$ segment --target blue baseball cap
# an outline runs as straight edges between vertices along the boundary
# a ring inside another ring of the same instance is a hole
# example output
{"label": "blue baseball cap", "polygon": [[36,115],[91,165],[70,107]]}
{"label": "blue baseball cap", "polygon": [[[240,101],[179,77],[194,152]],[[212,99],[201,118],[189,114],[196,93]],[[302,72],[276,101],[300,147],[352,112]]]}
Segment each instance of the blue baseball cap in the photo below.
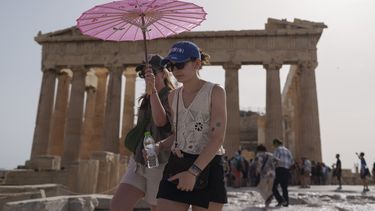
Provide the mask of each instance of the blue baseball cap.
{"label": "blue baseball cap", "polygon": [[168,56],[164,58],[161,62],[161,65],[164,66],[168,63],[171,62],[179,63],[188,61],[193,58],[197,58],[200,59],[201,55],[198,46],[192,42],[188,41],[181,41],[174,44],[169,51]]}

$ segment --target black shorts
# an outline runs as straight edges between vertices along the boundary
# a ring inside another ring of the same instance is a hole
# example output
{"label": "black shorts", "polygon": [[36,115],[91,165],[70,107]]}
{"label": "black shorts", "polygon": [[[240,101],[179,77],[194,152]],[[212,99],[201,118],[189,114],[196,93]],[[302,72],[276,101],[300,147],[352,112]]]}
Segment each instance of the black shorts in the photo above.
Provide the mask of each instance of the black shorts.
{"label": "black shorts", "polygon": [[[190,191],[190,192],[178,190],[176,185],[168,180],[162,179],[160,183],[157,198],[161,198],[169,200],[197,206],[203,207],[207,209],[209,206],[209,202],[222,203],[222,204],[227,203],[227,192],[225,187],[224,176],[224,168],[223,163],[222,156],[216,155],[210,163],[209,176],[209,180],[207,188],[200,190]],[[171,154],[172,157],[176,155]],[[167,164],[166,168],[169,166]]]}

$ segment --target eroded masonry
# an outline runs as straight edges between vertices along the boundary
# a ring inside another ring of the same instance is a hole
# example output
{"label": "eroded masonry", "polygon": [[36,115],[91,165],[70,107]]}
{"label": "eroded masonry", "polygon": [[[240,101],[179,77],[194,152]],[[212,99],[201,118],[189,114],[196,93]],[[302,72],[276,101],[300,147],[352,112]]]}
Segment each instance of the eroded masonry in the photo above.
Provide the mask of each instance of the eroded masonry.
{"label": "eroded masonry", "polygon": [[[38,34],[35,39],[42,47],[42,69],[43,75],[31,155],[23,171],[9,171],[3,183],[20,185],[29,184],[56,183],[66,185],[71,191],[83,193],[111,192],[116,186],[126,168],[126,153],[122,144],[125,135],[134,125],[135,90],[136,78],[135,67],[143,58],[143,42],[107,42],[83,36],[76,27],[45,34]],[[303,156],[316,161],[322,161],[321,146],[315,72],[317,65],[317,44],[325,27],[323,23],[295,20],[291,22],[284,20],[269,19],[263,30],[220,31],[190,32],[167,38],[148,41],[149,52],[165,55],[172,44],[180,40],[191,40],[211,55],[211,65],[221,66],[225,71],[225,88],[227,95],[228,122],[224,146],[229,157],[240,147],[240,119],[238,73],[243,65],[261,65],[266,73],[266,115],[258,118],[258,143],[264,143],[270,150],[272,139],[281,137],[297,159]],[[291,65],[286,84],[281,93],[279,70],[284,65]]]}

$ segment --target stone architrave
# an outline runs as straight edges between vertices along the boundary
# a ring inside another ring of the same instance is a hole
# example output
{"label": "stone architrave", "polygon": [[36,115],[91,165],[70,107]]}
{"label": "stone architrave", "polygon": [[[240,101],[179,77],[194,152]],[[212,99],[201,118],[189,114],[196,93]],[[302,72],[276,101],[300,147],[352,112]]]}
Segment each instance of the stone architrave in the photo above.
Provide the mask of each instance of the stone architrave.
{"label": "stone architrave", "polygon": [[92,86],[87,86],[86,89],[86,104],[85,115],[82,130],[81,137],[81,141],[80,154],[79,156],[81,160],[85,160],[89,159],[90,155],[93,151],[91,143],[92,139],[93,129],[94,120],[95,116],[95,108],[96,88]]}
{"label": "stone architrave", "polygon": [[99,151],[101,150],[103,134],[103,129],[105,112],[107,83],[108,70],[105,68],[95,68],[95,76],[96,74],[98,80],[96,92],[95,114],[94,120],[93,129],[92,139],[90,143],[92,152],[93,151]]}
{"label": "stone architrave", "polygon": [[66,117],[67,105],[68,107],[69,90],[71,78],[71,72],[69,73],[70,70],[65,69],[59,72],[58,81],[58,86],[57,90],[55,106],[52,118],[51,125],[51,130],[49,135],[48,152],[49,155],[59,156],[63,156],[64,142],[64,132]]}
{"label": "stone architrave", "polygon": [[240,118],[239,99],[238,76],[238,72],[241,66],[240,64],[228,63],[224,63],[223,67],[225,71],[225,88],[226,92],[227,116],[227,123],[225,139],[224,146],[226,153],[231,158],[240,147]]}
{"label": "stone architrave", "polygon": [[107,95],[104,124],[103,129],[102,150],[115,153],[119,153],[119,137],[120,121],[121,99],[121,89],[122,73],[124,69],[123,67],[111,67],[110,72]]}
{"label": "stone architrave", "polygon": [[123,155],[128,155],[131,153],[126,150],[124,145],[123,143],[127,133],[134,127],[134,115],[135,97],[136,79],[136,75],[135,68],[127,68],[125,72],[124,73],[126,80],[125,84],[124,105],[123,111],[122,128],[120,142],[120,153]]}
{"label": "stone architrave", "polygon": [[54,100],[56,80],[56,69],[43,69],[43,76],[40,93],[38,108],[35,128],[31,153],[31,159],[38,156],[47,154],[48,146],[48,142],[50,127],[50,121],[52,116]]}
{"label": "stone architrave", "polygon": [[280,80],[279,71],[282,65],[277,63],[268,63],[263,65],[266,70],[266,130],[265,139],[266,137],[265,144],[268,149],[272,149],[272,140],[276,138],[282,139],[283,132],[282,127],[282,106],[281,101]]}
{"label": "stone architrave", "polygon": [[316,84],[315,73],[315,69],[317,65],[317,62],[307,62],[299,64],[299,74],[300,78],[299,89],[300,93],[299,100],[299,121],[300,125],[299,130],[300,144],[300,152],[301,156],[304,156],[311,160],[318,162],[322,161],[321,147],[320,132],[319,117]]}
{"label": "stone architrave", "polygon": [[71,93],[69,103],[65,128],[64,143],[64,150],[62,160],[62,166],[67,167],[70,163],[78,160],[79,156],[79,152],[81,144],[81,133],[83,113],[84,108],[85,82],[85,78],[87,70],[82,66],[74,67],[70,69],[73,71],[72,85],[71,88]]}

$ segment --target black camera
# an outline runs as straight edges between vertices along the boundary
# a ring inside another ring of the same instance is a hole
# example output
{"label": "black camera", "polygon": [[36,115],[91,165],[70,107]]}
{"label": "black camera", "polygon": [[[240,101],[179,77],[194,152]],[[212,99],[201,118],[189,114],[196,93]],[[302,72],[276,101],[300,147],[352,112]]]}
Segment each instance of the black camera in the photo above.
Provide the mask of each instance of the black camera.
{"label": "black camera", "polygon": [[[163,59],[160,55],[154,54],[156,55],[152,55],[149,60],[149,63],[155,75],[159,72],[163,70],[163,66],[160,65],[162,59]],[[141,78],[145,78],[145,73],[146,65],[144,64],[139,64],[141,65],[137,65],[135,70],[139,77]]]}

